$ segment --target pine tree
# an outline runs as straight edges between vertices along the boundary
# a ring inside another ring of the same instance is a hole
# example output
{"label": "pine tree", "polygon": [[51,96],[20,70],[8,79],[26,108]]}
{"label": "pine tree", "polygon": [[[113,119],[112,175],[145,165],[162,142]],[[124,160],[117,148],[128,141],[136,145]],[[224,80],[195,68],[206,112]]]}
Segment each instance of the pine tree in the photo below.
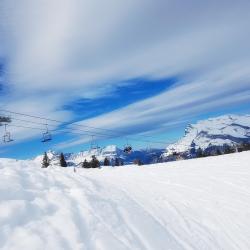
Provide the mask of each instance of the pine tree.
{"label": "pine tree", "polygon": [[64,155],[62,152],[60,155],[60,166],[63,167],[67,167],[67,161],[66,163]]}
{"label": "pine tree", "polygon": [[196,152],[196,156],[197,158],[204,157],[204,155],[202,149],[199,147]]}
{"label": "pine tree", "polygon": [[110,162],[108,158],[106,157],[105,157],[103,165],[106,166],[110,166]]}
{"label": "pine tree", "polygon": [[45,151],[42,163],[42,168],[46,168],[50,165],[50,161],[48,157],[46,152]]}
{"label": "pine tree", "polygon": [[85,159],[82,165],[82,168],[90,168],[90,163]]}
{"label": "pine tree", "polygon": [[93,154],[92,159],[90,163],[91,168],[96,168],[100,167],[100,163],[97,158],[96,158]]}
{"label": "pine tree", "polygon": [[132,162],[135,164],[139,166],[143,165],[143,163],[140,159],[136,159]]}
{"label": "pine tree", "polygon": [[227,154],[234,153],[235,151],[236,150],[232,147],[228,145],[226,145],[225,148],[224,153]]}
{"label": "pine tree", "polygon": [[239,148],[239,152],[243,151],[247,151],[250,150],[250,143],[249,142],[245,142],[241,144]]}
{"label": "pine tree", "polygon": [[115,158],[115,166],[119,166],[120,164],[119,159],[117,158]]}
{"label": "pine tree", "polygon": [[138,162],[138,166],[144,165],[142,161],[139,159]]}
{"label": "pine tree", "polygon": [[221,155],[222,154],[220,150],[218,149],[217,148],[216,153],[217,155]]}

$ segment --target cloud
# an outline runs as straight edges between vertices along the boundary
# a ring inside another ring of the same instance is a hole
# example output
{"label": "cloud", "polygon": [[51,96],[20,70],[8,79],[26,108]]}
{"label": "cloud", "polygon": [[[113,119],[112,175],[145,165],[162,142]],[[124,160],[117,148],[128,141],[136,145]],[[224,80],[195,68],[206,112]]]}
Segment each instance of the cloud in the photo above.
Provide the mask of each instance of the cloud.
{"label": "cloud", "polygon": [[[214,110],[222,110],[226,107],[234,107],[240,104],[249,103],[250,97],[249,79],[250,75],[248,69],[250,65],[243,65],[232,65],[222,70],[218,70],[207,75],[203,75],[203,78],[196,81],[188,82],[186,84],[178,85],[167,91],[161,94],[97,117],[75,123],[71,126],[79,125],[91,127],[97,127],[109,129],[113,129],[117,133],[111,133],[111,136],[116,137],[125,136],[131,134],[141,134],[149,131],[166,132],[167,129],[182,124],[192,117]],[[71,141],[68,145],[72,146],[80,144],[87,141],[87,138]],[[99,132],[110,134],[109,132],[105,132],[95,129],[91,129],[93,134],[97,133],[97,137]],[[103,136],[98,137],[103,139]],[[224,75],[226,77],[220,77]]]}
{"label": "cloud", "polygon": [[139,77],[154,79],[176,76],[181,80],[176,85],[162,94],[128,106],[116,111],[82,122],[86,124],[91,124],[123,130],[132,133],[140,131],[142,127],[149,130],[157,129],[182,116],[194,115],[224,105],[244,103],[249,97],[250,34],[246,31],[249,29],[250,17],[248,12],[250,5],[249,1],[189,1],[172,0],[168,1],[158,0],[107,0],[103,2],[95,0],[2,0],[0,8],[0,57],[5,63],[4,88],[8,90],[0,99],[1,107],[27,113],[60,118],[69,122],[75,114],[64,110],[64,105],[80,98],[96,98],[113,92],[120,82]]}

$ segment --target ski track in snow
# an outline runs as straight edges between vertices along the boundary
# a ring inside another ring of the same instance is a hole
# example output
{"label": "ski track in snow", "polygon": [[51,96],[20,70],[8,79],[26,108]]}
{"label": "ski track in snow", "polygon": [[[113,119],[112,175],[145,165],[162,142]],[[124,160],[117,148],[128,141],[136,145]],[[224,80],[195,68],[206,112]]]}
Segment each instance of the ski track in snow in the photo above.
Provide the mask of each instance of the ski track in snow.
{"label": "ski track in snow", "polygon": [[119,250],[126,249],[149,249],[163,250],[170,249],[174,250],[185,249],[209,250],[214,249],[229,250],[233,249],[246,250],[250,249],[250,152],[243,152],[229,155],[158,164],[148,166],[108,167],[101,169],[78,169],[75,174],[72,168],[51,167],[43,170],[38,163],[33,161],[18,161],[0,158],[0,249],[7,250],[33,250],[42,249],[55,250],[59,249],[72,250],[84,249],[88,250],[97,249]]}

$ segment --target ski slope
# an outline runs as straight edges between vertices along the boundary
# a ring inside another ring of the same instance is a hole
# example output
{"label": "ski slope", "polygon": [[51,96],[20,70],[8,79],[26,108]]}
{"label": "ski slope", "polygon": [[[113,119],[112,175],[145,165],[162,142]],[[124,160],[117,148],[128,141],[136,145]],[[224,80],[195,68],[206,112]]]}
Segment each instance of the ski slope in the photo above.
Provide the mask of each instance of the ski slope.
{"label": "ski slope", "polygon": [[39,164],[33,161],[18,161],[0,158],[0,249],[7,250],[66,250],[95,249],[99,250],[146,249],[164,250],[193,249],[201,250],[205,249],[226,250],[236,249],[245,250],[250,249],[250,152],[244,152],[235,154],[144,166],[128,166],[112,168],[108,167],[100,169],[78,169],[75,173],[72,168],[51,167],[47,169],[41,169]]}

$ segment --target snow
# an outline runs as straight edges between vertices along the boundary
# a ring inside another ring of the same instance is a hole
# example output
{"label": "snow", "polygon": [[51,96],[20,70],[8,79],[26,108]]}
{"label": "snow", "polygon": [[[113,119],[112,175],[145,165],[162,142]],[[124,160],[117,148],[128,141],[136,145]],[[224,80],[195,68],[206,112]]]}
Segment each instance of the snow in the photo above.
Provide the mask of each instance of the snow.
{"label": "snow", "polygon": [[75,173],[72,168],[62,168],[55,166],[43,170],[37,161],[19,161],[7,159],[0,159],[0,249],[7,250],[14,250],[27,249],[38,250],[51,249],[55,250],[106,249],[111,250],[130,249],[154,249],[158,250],[175,249],[195,249],[200,250],[211,249],[230,250],[237,249],[246,250],[250,249],[250,152],[244,152],[227,155],[158,164],[147,166],[106,167],[101,169],[78,169]]}
{"label": "snow", "polygon": [[174,152],[181,153],[189,151],[192,147],[192,144],[194,144],[196,149],[200,148],[202,149],[206,149],[212,146],[222,146],[226,144],[231,146],[243,141],[250,142],[250,115],[224,115],[219,117],[211,118],[206,120],[202,120],[194,124],[188,126],[185,131],[186,131],[185,136],[175,143],[170,145],[166,148],[166,152],[162,155],[166,157],[170,155]]}

